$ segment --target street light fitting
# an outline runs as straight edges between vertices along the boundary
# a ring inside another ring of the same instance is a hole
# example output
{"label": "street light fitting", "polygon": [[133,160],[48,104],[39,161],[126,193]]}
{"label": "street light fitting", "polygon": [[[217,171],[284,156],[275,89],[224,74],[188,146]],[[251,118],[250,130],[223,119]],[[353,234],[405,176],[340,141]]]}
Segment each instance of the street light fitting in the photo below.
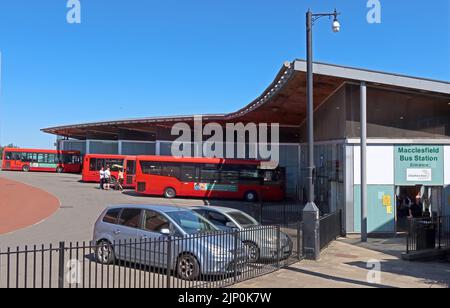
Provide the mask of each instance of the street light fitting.
{"label": "street light fitting", "polygon": [[340,30],[341,26],[339,21],[338,21],[337,17],[339,14],[335,8],[334,15],[334,19],[332,25],[333,32],[338,33],[336,32],[340,32]]}
{"label": "street light fitting", "polygon": [[340,30],[341,26],[340,23],[337,19],[333,21],[332,26],[333,32],[337,33],[341,31]]}
{"label": "street light fitting", "polygon": [[324,13],[316,14],[311,13],[311,11],[307,11],[311,14],[311,20],[313,25],[318,19],[319,19],[323,17],[334,17],[332,24],[332,29],[334,33],[340,32],[341,28],[341,25],[339,21],[338,20],[338,16],[341,14],[335,9],[333,13],[328,13],[322,14]]}

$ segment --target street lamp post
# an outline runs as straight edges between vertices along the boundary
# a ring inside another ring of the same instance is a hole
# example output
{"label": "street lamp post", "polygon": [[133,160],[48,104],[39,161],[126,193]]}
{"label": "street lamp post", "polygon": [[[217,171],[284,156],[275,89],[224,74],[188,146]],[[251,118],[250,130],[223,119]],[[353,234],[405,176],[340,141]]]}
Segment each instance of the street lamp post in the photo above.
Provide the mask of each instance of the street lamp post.
{"label": "street lamp post", "polygon": [[337,18],[339,14],[336,10],[332,13],[322,14],[313,14],[310,9],[306,14],[307,44],[307,109],[308,153],[308,170],[307,179],[308,183],[307,198],[308,202],[304,210],[304,233],[305,240],[304,244],[305,256],[309,259],[318,259],[320,251],[319,234],[319,210],[315,204],[314,181],[314,175],[315,171],[314,162],[314,111],[313,66],[313,53],[312,49],[313,35],[313,28],[314,22],[322,17],[334,17],[332,25],[333,32],[340,32],[340,24]]}

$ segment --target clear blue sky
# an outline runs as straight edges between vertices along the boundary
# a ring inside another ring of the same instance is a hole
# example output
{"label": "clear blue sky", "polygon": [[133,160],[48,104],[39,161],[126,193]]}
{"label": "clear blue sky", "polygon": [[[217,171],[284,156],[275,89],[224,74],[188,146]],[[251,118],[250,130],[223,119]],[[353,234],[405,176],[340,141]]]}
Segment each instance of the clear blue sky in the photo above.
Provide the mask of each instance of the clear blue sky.
{"label": "clear blue sky", "polygon": [[326,62],[450,81],[450,5],[448,0],[382,0],[382,23],[378,25],[367,24],[367,0],[166,0],[82,0],[82,25],[70,25],[66,23],[66,0],[0,0],[0,49],[2,53],[2,91],[0,99],[0,144],[14,143],[23,147],[51,147],[55,137],[39,132],[40,128],[58,125],[112,119],[181,114],[230,112],[244,106],[256,97],[269,85],[284,62],[296,58],[305,58],[305,13],[309,6],[315,11],[332,11],[335,7],[342,11],[342,33],[332,34],[329,20],[322,20],[315,28],[315,60]]}

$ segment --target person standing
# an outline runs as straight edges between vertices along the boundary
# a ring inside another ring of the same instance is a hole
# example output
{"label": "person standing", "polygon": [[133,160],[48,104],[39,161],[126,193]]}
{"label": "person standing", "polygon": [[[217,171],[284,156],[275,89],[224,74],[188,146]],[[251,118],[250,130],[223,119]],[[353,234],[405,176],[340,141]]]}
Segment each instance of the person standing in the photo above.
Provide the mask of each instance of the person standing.
{"label": "person standing", "polygon": [[100,176],[100,189],[103,190],[104,190],[105,178],[105,169],[103,166],[99,172]]}
{"label": "person standing", "polygon": [[110,190],[110,183],[111,175],[110,168],[108,165],[105,172],[104,180],[105,182],[105,186],[106,190]]}

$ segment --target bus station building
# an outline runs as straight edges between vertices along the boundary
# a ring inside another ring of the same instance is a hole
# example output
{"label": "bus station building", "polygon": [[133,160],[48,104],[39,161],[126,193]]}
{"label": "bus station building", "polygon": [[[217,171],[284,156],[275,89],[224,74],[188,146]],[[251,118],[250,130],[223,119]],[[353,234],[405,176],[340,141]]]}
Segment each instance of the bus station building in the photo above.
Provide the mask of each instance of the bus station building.
{"label": "bus station building", "polygon": [[[315,183],[316,203],[323,214],[340,209],[344,211],[346,232],[360,233],[360,147],[361,125],[360,121],[361,83],[367,87],[367,128],[368,232],[390,234],[401,230],[403,215],[400,203],[420,195],[422,202],[435,215],[450,215],[450,82],[432,80],[315,62],[314,69],[315,136],[315,162],[316,170]],[[218,123],[224,126],[228,123],[279,123],[280,166],[286,168],[286,192],[289,199],[304,202],[306,193],[307,142],[306,119],[306,61],[297,60],[283,65],[272,84],[255,100],[238,111],[228,114],[215,114],[203,115],[203,124]],[[171,155],[172,143],[179,137],[171,135],[172,125],[182,122],[194,126],[194,115],[145,118],[59,126],[41,130],[57,136],[57,147],[61,150],[78,150],[85,154],[161,155]],[[247,154],[250,147],[258,145],[246,143]],[[238,145],[224,143],[226,147]],[[193,151],[198,145],[192,144]]]}

